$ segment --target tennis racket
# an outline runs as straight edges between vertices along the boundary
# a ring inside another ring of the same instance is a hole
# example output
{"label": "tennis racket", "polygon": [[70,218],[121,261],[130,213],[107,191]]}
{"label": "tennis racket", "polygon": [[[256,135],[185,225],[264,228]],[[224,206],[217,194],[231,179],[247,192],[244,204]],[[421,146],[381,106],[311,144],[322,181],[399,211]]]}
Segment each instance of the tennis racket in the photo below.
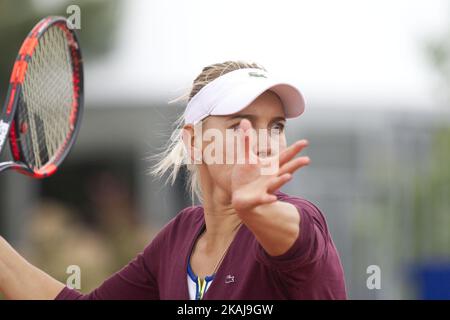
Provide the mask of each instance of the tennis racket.
{"label": "tennis racket", "polygon": [[9,137],[10,150],[12,155],[12,160],[0,164],[0,172],[12,169],[36,178],[43,178],[52,175],[61,164],[74,144],[80,126],[83,107],[83,68],[79,43],[74,30],[68,28],[66,19],[62,17],[47,17],[40,21],[28,35],[21,47],[13,68],[6,100],[0,118],[0,154]]}

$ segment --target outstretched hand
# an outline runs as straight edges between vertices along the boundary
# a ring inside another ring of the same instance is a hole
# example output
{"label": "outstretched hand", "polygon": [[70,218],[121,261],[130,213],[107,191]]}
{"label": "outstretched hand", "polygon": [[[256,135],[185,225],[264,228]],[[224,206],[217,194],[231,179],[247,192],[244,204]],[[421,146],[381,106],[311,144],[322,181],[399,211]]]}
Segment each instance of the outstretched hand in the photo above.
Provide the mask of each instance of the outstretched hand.
{"label": "outstretched hand", "polygon": [[[272,155],[268,157],[258,157],[254,152],[251,144],[250,137],[252,133],[252,126],[250,120],[244,119],[240,121],[239,134],[240,141],[239,146],[244,149],[237,153],[243,155],[244,160],[234,165],[231,176],[232,204],[234,208],[237,212],[244,212],[260,205],[274,202],[278,199],[274,193],[291,179],[293,173],[302,167],[310,163],[309,157],[305,156],[293,158],[309,144],[306,140],[301,140],[297,141],[278,154]],[[278,166],[269,173],[263,169],[274,165]]]}

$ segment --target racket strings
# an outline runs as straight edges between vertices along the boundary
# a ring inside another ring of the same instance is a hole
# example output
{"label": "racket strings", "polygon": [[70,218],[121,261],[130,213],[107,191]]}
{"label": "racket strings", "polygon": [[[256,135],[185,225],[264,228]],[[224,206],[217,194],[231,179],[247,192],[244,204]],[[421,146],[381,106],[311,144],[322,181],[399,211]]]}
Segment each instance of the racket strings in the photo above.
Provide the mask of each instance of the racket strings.
{"label": "racket strings", "polygon": [[23,86],[22,95],[18,105],[19,127],[19,134],[22,147],[24,160],[33,168],[39,169],[58,155],[59,151],[63,148],[69,137],[72,129],[70,122],[70,117],[73,100],[72,64],[66,36],[64,30],[57,26],[52,26],[40,37],[39,41],[28,67]]}

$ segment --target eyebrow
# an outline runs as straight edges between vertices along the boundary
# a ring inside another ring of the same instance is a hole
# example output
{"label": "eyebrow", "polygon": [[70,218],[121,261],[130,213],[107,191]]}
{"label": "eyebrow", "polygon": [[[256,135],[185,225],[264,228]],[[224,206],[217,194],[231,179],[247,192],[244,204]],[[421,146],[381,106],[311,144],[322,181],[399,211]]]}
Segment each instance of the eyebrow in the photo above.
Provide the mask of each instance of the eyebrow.
{"label": "eyebrow", "polygon": [[284,117],[276,117],[272,119],[271,122],[271,123],[279,121],[286,121],[286,118]]}
{"label": "eyebrow", "polygon": [[[249,120],[251,121],[256,119],[256,116],[252,114],[238,114],[233,116],[232,116],[227,120],[232,120],[240,118],[244,118]],[[272,119],[271,119],[270,123],[272,123],[278,121],[286,121],[286,118],[284,117],[276,117]]]}
{"label": "eyebrow", "polygon": [[229,116],[231,117],[227,120],[233,120],[239,118],[244,118],[250,120],[250,121],[255,119],[256,117],[254,115],[250,114],[235,114],[237,115]]}

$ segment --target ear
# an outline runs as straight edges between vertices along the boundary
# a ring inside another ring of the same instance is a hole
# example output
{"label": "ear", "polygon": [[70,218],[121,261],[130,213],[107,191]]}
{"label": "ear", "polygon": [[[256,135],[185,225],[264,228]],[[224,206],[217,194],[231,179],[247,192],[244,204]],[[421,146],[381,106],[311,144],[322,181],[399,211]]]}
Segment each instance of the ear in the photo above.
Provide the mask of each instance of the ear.
{"label": "ear", "polygon": [[188,124],[183,127],[182,136],[183,142],[189,157],[189,160],[192,162],[189,164],[200,164],[202,159],[201,155],[202,155],[201,149],[196,146],[195,141],[195,135],[196,131],[194,128],[192,124]]}

